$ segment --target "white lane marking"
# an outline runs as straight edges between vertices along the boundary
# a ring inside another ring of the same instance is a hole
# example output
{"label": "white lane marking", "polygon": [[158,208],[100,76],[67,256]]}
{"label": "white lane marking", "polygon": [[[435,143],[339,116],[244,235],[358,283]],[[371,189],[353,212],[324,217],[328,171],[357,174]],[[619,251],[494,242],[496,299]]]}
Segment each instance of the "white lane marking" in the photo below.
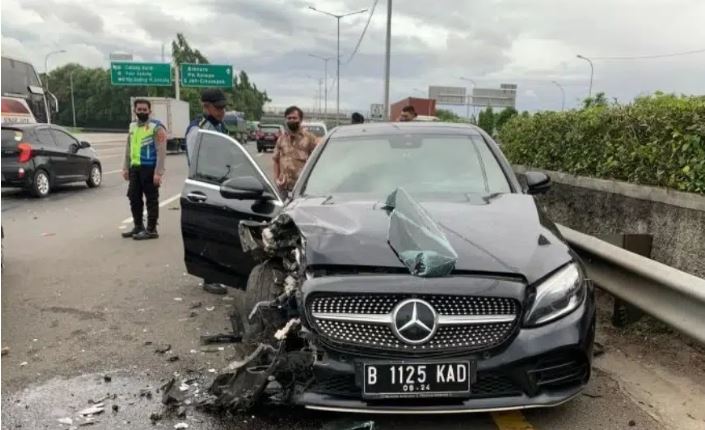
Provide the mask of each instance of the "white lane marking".
{"label": "white lane marking", "polygon": [[124,154],[113,154],[105,156],[101,156],[100,153],[98,156],[99,160],[124,156]]}
{"label": "white lane marking", "polygon": [[259,153],[255,155],[257,158],[258,156],[258,158],[263,156],[263,154],[261,153]]}
{"label": "white lane marking", "polygon": [[[159,206],[160,208],[165,206],[178,199],[181,195],[181,193],[179,193],[175,195],[161,202],[160,202]],[[121,222],[120,224],[126,224],[131,223],[133,222],[133,218],[129,217]],[[147,213],[146,210],[143,212],[143,216],[146,216]]]}
{"label": "white lane marking", "polygon": [[105,172],[103,172],[103,175],[112,174],[122,172],[122,169],[116,169],[118,170],[113,170]]}

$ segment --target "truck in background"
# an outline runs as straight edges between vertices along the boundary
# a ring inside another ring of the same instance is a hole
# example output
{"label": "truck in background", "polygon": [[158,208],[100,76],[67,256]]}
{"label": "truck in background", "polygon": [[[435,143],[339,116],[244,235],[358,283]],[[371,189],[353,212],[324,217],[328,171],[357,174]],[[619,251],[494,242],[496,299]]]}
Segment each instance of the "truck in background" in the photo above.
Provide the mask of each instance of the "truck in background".
{"label": "truck in background", "polygon": [[46,123],[50,122],[52,113],[58,112],[58,101],[54,95],[44,90],[39,76],[31,63],[2,55],[1,60],[2,123],[20,122],[24,123],[33,122]]}
{"label": "truck in background", "polygon": [[151,104],[152,118],[163,123],[167,131],[167,151],[181,152],[185,150],[185,134],[190,122],[190,114],[188,102],[172,98],[160,97],[131,97],[130,102],[132,121],[136,121],[136,117],[134,114],[134,100],[139,99],[148,100]]}
{"label": "truck in background", "polygon": [[242,144],[246,143],[248,139],[248,128],[244,113],[236,111],[226,111],[223,121],[228,131],[228,134]]}
{"label": "truck in background", "polygon": [[397,121],[401,114],[402,108],[408,105],[413,106],[418,116],[433,117],[436,115],[436,100],[430,99],[409,97],[392,104],[390,108],[391,113],[390,118],[391,121]]}

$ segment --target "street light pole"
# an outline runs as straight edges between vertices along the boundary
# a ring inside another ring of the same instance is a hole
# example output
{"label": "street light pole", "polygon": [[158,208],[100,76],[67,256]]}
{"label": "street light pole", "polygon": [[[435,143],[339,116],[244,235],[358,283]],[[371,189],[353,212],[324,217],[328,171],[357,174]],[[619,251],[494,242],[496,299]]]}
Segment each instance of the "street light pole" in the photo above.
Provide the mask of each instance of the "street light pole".
{"label": "street light pole", "polygon": [[594,70],[593,62],[588,58],[582,55],[578,54],[576,57],[580,59],[586,60],[589,64],[591,69],[590,79],[589,92],[589,97],[591,97],[592,91],[593,82]]}
{"label": "street light pole", "polygon": [[351,15],[363,13],[367,11],[367,9],[362,10],[339,15],[320,10],[312,6],[309,6],[309,9],[335,18],[337,19],[337,86],[336,109],[336,125],[339,125],[340,121],[340,23],[340,19]]}
{"label": "street light pole", "polygon": [[322,60],[324,63],[324,84],[325,82],[324,89],[325,94],[324,103],[324,114],[327,118],[328,110],[327,112],[328,90],[328,78],[327,69],[328,71],[327,65],[329,60],[333,59],[333,57],[325,57],[313,54],[309,54],[309,56]]}
{"label": "street light pole", "polygon": [[390,104],[389,100],[390,94],[390,67],[391,57],[390,59],[391,51],[391,31],[392,9],[392,0],[387,0],[387,18],[386,37],[385,60],[385,72],[384,95],[384,117],[388,122],[390,119]]}
{"label": "street light pole", "polygon": [[70,78],[70,82],[71,100],[72,108],[73,126],[74,130],[76,127],[76,118],[75,107],[74,92],[73,79],[73,75],[74,71],[72,71],[69,76]]}
{"label": "street light pole", "polygon": [[562,95],[562,104],[561,111],[564,111],[565,105],[565,92],[563,86],[558,83],[558,82],[554,80],[554,81],[551,82],[556,85],[560,90]]}
{"label": "street light pole", "polygon": [[[49,90],[49,85],[48,64],[48,60],[51,55],[62,53],[64,53],[67,51],[62,49],[62,50],[51,51],[45,55],[45,69],[46,91],[48,94]],[[51,124],[51,106],[47,111],[47,123]]]}
{"label": "street light pole", "polygon": [[[470,117],[470,99],[471,95],[466,96],[466,116],[469,121]],[[459,79],[465,81],[471,82],[472,83],[472,87],[473,91],[476,86],[476,82],[472,79],[464,77],[460,77]],[[474,105],[473,107],[473,115],[474,113]]]}

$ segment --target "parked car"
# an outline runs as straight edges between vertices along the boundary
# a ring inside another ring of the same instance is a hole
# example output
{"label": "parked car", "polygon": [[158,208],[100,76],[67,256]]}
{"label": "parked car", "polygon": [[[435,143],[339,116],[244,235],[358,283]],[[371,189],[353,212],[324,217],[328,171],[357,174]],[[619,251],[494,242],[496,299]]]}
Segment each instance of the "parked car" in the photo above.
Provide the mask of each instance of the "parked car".
{"label": "parked car", "polygon": [[271,124],[260,124],[259,131],[257,135],[257,151],[260,153],[269,149],[273,150],[279,137],[284,131],[283,125]]}
{"label": "parked car", "polygon": [[327,126],[322,122],[305,122],[301,124],[303,128],[315,136],[320,139],[324,137],[328,132]]}
{"label": "parked car", "polygon": [[578,395],[590,378],[595,325],[594,291],[582,264],[531,194],[547,192],[551,178],[539,172],[526,173],[523,187],[499,148],[486,133],[473,125],[410,122],[355,125],[335,128],[311,156],[289,197],[283,196],[240,144],[215,132],[201,131],[196,147],[199,156],[181,193],[181,222],[188,273],[246,290],[237,303],[234,326],[250,348],[261,345],[236,374],[217,388],[225,405],[254,392],[272,395],[312,409],[346,412],[406,413],[446,413],[556,406]]}
{"label": "parked car", "polygon": [[15,187],[27,189],[36,197],[46,197],[56,185],[75,182],[85,182],[91,188],[100,186],[102,179],[102,167],[95,151],[88,142],[80,141],[65,129],[55,125],[37,123],[33,124],[15,124],[2,126],[2,187]]}

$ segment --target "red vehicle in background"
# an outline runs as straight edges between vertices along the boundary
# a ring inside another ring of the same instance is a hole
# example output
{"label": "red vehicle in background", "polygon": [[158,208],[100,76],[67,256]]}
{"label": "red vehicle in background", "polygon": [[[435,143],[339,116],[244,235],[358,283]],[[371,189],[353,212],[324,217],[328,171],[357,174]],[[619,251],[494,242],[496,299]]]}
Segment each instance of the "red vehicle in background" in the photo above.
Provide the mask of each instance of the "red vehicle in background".
{"label": "red vehicle in background", "polygon": [[283,126],[276,124],[260,124],[256,139],[257,143],[257,151],[260,153],[269,149],[273,150],[279,137],[284,131]]}

